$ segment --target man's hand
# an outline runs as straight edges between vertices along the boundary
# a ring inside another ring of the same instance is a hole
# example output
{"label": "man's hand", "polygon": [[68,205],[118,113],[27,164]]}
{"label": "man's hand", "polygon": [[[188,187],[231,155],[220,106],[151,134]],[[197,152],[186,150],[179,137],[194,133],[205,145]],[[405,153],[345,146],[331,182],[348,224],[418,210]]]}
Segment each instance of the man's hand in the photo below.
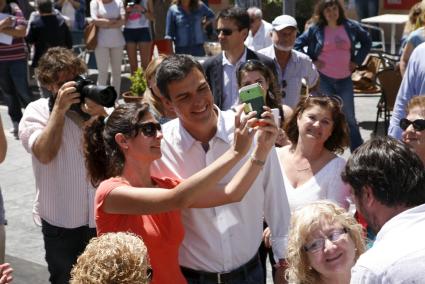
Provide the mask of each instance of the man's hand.
{"label": "man's hand", "polygon": [[55,104],[53,110],[58,112],[61,114],[65,114],[67,110],[68,111],[72,104],[79,103],[80,101],[80,94],[76,92],[76,82],[74,81],[70,81],[65,83],[59,88],[59,89],[56,96]]}

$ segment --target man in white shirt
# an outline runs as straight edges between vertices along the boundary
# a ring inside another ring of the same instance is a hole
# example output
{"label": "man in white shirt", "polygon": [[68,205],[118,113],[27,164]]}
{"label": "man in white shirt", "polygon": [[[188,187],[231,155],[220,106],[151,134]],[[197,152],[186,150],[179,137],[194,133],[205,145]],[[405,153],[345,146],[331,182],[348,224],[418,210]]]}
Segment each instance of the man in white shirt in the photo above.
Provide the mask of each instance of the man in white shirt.
{"label": "man in white shirt", "polygon": [[245,41],[245,45],[252,50],[257,51],[268,46],[272,44],[271,35],[272,29],[272,25],[266,21],[262,19],[262,12],[259,8],[255,7],[251,7],[247,10],[250,20],[250,27],[248,35]]}
{"label": "man in white shirt", "polygon": [[350,185],[357,209],[365,218],[368,224],[377,234],[373,246],[358,259],[351,272],[351,283],[425,283],[425,243],[423,239],[425,232],[425,171],[424,166],[420,159],[409,146],[392,138],[384,137],[379,137],[369,141],[358,148],[348,160],[345,171],[342,175],[343,180]]}
{"label": "man in white shirt", "polygon": [[273,44],[265,48],[258,51],[258,52],[267,56],[274,60],[277,71],[278,81],[282,89],[283,99],[283,103],[293,108],[295,108],[300,99],[302,85],[303,79],[310,90],[317,85],[319,78],[319,74],[315,66],[307,55],[293,49],[295,43],[297,32],[297,23],[295,19],[288,15],[282,15],[275,18],[272,23],[272,35],[271,37]]}
{"label": "man in white shirt", "polygon": [[[25,110],[19,125],[19,136],[25,149],[31,154],[33,167],[36,183],[36,199],[34,203],[34,221],[42,227],[46,256],[51,283],[69,283],[70,272],[78,256],[83,252],[88,241],[96,235],[94,216],[94,197],[95,191],[87,178],[83,155],[82,142],[82,129],[83,121],[79,115],[69,110],[71,106],[80,102],[80,95],[76,89],[75,77],[86,72],[87,68],[84,62],[75,55],[71,50],[60,47],[50,48],[41,58],[37,71],[38,80],[53,96],[49,98],[42,98],[29,104]],[[105,114],[103,107],[86,100],[86,112],[92,115],[98,115]]]}
{"label": "man in white shirt", "polygon": [[[290,214],[289,207],[276,153],[273,149],[264,163],[264,168],[249,191],[241,202],[212,208],[183,210],[182,215],[185,231],[185,238],[181,247],[179,261],[188,283],[231,283],[263,283],[263,276],[257,252],[261,242],[263,229],[262,225],[263,215],[272,230],[272,244],[276,259],[283,269]],[[211,163],[226,151],[232,144],[234,124],[234,114],[233,110],[221,111],[213,104],[213,97],[201,65],[189,55],[175,55],[164,60],[159,67],[156,76],[157,83],[165,102],[175,110],[178,118],[164,125],[161,145],[163,157],[152,166],[152,175],[169,176],[178,179],[184,179],[192,175]],[[242,160],[221,182],[226,184],[246,160]]]}

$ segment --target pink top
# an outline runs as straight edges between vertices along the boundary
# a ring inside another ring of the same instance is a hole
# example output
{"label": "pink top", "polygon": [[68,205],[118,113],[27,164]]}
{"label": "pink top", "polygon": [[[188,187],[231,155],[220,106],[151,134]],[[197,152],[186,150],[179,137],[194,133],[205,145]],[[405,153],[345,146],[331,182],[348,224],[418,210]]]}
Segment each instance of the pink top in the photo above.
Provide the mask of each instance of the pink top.
{"label": "pink top", "polygon": [[322,52],[320,54],[318,59],[324,63],[324,65],[319,71],[323,74],[331,78],[338,79],[342,79],[351,76],[351,72],[349,68],[349,64],[351,59],[351,51],[350,53],[351,44],[350,40],[347,34],[343,25],[341,25],[336,28],[326,26],[324,30],[324,40]]}

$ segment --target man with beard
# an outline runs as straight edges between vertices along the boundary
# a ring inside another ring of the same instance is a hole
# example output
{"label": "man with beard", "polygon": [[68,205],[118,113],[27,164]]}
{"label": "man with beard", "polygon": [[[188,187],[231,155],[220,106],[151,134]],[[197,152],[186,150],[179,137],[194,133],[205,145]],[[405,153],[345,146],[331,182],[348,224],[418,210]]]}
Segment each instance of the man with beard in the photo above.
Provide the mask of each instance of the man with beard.
{"label": "man with beard", "polygon": [[237,78],[236,73],[240,65],[249,60],[258,60],[262,62],[274,72],[276,72],[273,61],[269,58],[263,55],[257,53],[245,46],[244,42],[248,35],[250,24],[250,17],[246,10],[237,7],[233,7],[220,11],[217,17],[217,29],[218,39],[221,47],[222,53],[206,60],[203,66],[205,74],[214,97],[214,103],[222,110],[227,110],[235,106],[240,103],[239,99]]}
{"label": "man with beard", "polygon": [[297,23],[295,19],[288,15],[283,15],[276,17],[272,23],[273,28],[272,33],[272,45],[263,49],[259,50],[259,52],[273,59],[275,63],[278,75],[278,80],[281,86],[285,104],[293,108],[296,106],[299,100],[302,84],[302,79],[304,79],[307,86],[310,90],[316,86],[318,82],[319,74],[310,58],[306,55],[293,49],[295,43],[297,32]]}
{"label": "man with beard", "polygon": [[378,137],[367,142],[358,148],[348,160],[345,171],[342,175],[343,180],[350,185],[354,201],[357,209],[365,218],[368,224],[377,235],[373,246],[358,259],[351,273],[351,283],[425,283],[425,244],[423,237],[425,230],[425,171],[422,161],[408,146],[392,138],[384,137]]}

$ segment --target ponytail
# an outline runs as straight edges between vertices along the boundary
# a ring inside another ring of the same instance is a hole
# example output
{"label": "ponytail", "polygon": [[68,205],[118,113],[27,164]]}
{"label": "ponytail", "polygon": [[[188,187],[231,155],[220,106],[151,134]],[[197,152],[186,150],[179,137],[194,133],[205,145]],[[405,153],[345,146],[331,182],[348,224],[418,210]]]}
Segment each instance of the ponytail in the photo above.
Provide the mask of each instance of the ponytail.
{"label": "ponytail", "polygon": [[84,151],[85,163],[89,178],[93,186],[96,187],[100,184],[100,182],[110,177],[110,172],[112,167],[110,165],[110,160],[106,152],[105,143],[103,137],[103,133],[105,126],[104,117],[98,116],[91,119],[88,124],[84,130]]}

